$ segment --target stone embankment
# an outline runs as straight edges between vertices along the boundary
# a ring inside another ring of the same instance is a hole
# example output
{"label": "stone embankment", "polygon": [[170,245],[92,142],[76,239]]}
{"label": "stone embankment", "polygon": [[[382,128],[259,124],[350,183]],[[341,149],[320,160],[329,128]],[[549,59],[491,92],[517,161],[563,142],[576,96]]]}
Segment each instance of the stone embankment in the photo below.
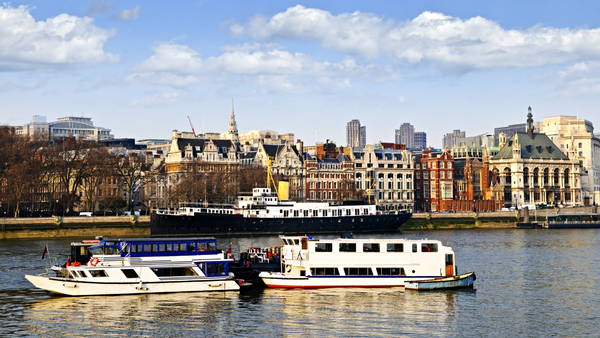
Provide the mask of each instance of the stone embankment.
{"label": "stone embankment", "polygon": [[[523,211],[499,211],[495,212],[488,212],[440,213],[415,213],[409,221],[402,226],[403,230],[418,229],[460,229],[483,228],[515,228],[518,222],[523,222]],[[529,210],[529,216],[530,222],[535,220],[542,222],[546,220],[546,216],[561,214],[582,214],[597,213],[597,206],[586,206],[588,207],[564,208],[557,208],[538,210]]]}
{"label": "stone embankment", "polygon": [[115,237],[150,237],[150,216],[106,216],[84,217],[65,217],[55,216],[53,217],[27,218],[0,218],[0,239],[52,238],[92,238],[96,236]]}

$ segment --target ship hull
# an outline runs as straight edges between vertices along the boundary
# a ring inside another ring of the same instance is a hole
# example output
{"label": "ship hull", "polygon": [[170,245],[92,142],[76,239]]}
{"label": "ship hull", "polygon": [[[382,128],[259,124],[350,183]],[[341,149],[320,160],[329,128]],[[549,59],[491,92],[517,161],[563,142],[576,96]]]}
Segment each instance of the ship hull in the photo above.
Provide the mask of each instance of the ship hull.
{"label": "ship hull", "polygon": [[242,235],[249,234],[264,235],[283,234],[287,235],[306,234],[342,233],[347,232],[358,233],[381,232],[395,232],[400,230],[402,224],[409,220],[412,213],[357,216],[301,218],[247,218],[241,215],[201,214],[195,214],[191,216],[160,214],[152,213],[151,218],[151,236],[164,236],[238,234]]}

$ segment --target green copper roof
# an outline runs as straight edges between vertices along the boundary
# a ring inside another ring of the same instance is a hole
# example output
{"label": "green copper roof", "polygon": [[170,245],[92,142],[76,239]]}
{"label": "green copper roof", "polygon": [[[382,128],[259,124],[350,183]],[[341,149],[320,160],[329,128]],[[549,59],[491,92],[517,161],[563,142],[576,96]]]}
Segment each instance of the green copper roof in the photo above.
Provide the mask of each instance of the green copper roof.
{"label": "green copper roof", "polygon": [[539,133],[533,133],[533,138],[530,138],[527,133],[515,133],[503,148],[492,158],[493,160],[504,159],[511,159],[513,156],[513,148],[515,144],[515,141],[518,137],[518,142],[521,148],[521,159],[541,159],[568,160],[568,156],[563,153],[548,137],[547,135]]}

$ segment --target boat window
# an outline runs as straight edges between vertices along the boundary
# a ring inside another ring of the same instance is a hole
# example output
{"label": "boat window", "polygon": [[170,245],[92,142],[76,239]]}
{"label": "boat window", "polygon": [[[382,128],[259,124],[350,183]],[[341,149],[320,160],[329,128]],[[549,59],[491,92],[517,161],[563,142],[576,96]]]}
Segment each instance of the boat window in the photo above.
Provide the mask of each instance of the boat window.
{"label": "boat window", "polygon": [[403,252],[403,244],[401,243],[388,243],[387,246],[387,251],[390,252]]}
{"label": "boat window", "polygon": [[366,275],[373,275],[372,269],[370,268],[344,268],[345,275],[349,276]]}
{"label": "boat window", "polygon": [[80,277],[87,278],[89,277],[85,271],[81,270],[80,272],[79,270],[79,274],[82,276]]}
{"label": "boat window", "polygon": [[178,251],[183,252],[187,251],[187,243],[174,243],[173,248],[174,246],[174,251]]}
{"label": "boat window", "polygon": [[108,277],[108,276],[105,270],[88,270],[91,276],[94,277]]}
{"label": "boat window", "polygon": [[298,210],[294,210],[294,211],[293,213],[294,217],[298,217],[299,215],[299,211]]}
{"label": "boat window", "polygon": [[399,275],[404,276],[406,275],[404,269],[405,268],[377,268],[377,274],[383,276],[388,276]]}
{"label": "boat window", "polygon": [[193,252],[197,251],[196,250],[196,243],[194,242],[190,243],[187,244],[188,248],[188,251]]}
{"label": "boat window", "polygon": [[127,278],[139,278],[139,276],[135,270],[133,269],[123,269],[121,270]]}
{"label": "boat window", "polygon": [[300,244],[299,239],[294,239],[294,243],[295,245],[299,245]]}
{"label": "boat window", "polygon": [[412,252],[414,253],[418,252],[417,249],[417,244],[412,244]]}
{"label": "boat window", "polygon": [[201,269],[205,274],[207,276],[221,276],[226,275],[226,264],[224,263],[211,262],[209,263],[200,263],[199,265]]}
{"label": "boat window", "polygon": [[304,216],[307,217],[309,216],[309,211],[308,210],[304,210]]}
{"label": "boat window", "polygon": [[318,210],[313,210],[313,216],[318,216]]}
{"label": "boat window", "polygon": [[73,271],[69,271],[68,273],[68,277],[66,278],[73,279],[78,277],[78,275]]}
{"label": "boat window", "polygon": [[337,268],[334,268],[330,267],[328,268],[311,268],[311,275],[315,276],[316,275],[339,275],[339,272]]}
{"label": "boat window", "polygon": [[359,215],[360,214],[359,209],[355,209],[355,215]]}
{"label": "boat window", "polygon": [[197,274],[192,268],[188,267],[183,267],[179,268],[152,268],[152,271],[159,277],[165,277],[186,276],[197,276]]}
{"label": "boat window", "polygon": [[216,242],[207,242],[207,250],[210,251],[216,251]]}
{"label": "boat window", "polygon": [[170,252],[171,250],[171,245],[169,244],[159,244],[159,252]]}
{"label": "boat window", "polygon": [[327,210],[323,210],[323,211],[322,213],[325,218],[327,215]]}
{"label": "boat window", "polygon": [[340,243],[339,246],[339,251],[342,252],[356,252],[356,243]]}
{"label": "boat window", "polygon": [[315,246],[315,252],[332,252],[332,243],[316,243]]}
{"label": "boat window", "polygon": [[380,245],[377,243],[364,243],[363,246],[363,252],[380,252]]}
{"label": "boat window", "polygon": [[346,216],[350,216],[351,214],[351,210],[350,209],[346,209]]}
{"label": "boat window", "polygon": [[422,243],[421,246],[421,252],[438,252],[438,248],[437,243]]}
{"label": "boat window", "polygon": [[207,249],[207,243],[205,242],[198,242],[198,251],[206,251]]}

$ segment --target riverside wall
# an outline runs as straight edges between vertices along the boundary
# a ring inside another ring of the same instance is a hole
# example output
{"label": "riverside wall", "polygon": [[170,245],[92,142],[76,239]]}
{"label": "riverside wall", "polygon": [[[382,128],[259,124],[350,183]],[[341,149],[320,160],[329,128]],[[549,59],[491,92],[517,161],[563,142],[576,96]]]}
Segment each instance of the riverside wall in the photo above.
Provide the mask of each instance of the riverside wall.
{"label": "riverside wall", "polygon": [[83,217],[63,217],[56,216],[52,217],[28,218],[0,218],[0,239],[22,239],[45,238],[94,238],[95,236],[114,237],[150,237],[150,216],[105,216]]}

